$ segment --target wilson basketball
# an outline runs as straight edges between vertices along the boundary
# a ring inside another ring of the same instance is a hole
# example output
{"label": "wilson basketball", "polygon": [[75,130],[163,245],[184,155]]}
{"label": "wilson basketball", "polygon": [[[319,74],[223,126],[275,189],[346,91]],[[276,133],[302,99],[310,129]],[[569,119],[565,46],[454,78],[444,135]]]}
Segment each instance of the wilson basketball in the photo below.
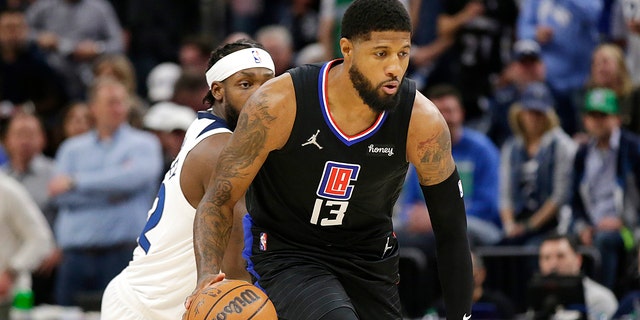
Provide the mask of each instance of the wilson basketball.
{"label": "wilson basketball", "polygon": [[274,306],[265,293],[257,287],[245,281],[239,280],[226,280],[226,279],[203,288],[193,300],[187,312],[186,320],[246,320],[250,319],[261,320],[278,320]]}

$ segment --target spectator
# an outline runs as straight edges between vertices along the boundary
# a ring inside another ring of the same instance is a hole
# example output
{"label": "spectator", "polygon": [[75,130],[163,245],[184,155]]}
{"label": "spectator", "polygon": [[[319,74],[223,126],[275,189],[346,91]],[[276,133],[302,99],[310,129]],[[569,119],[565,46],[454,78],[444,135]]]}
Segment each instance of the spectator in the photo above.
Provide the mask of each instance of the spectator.
{"label": "spectator", "polygon": [[577,119],[578,113],[574,96],[583,86],[587,78],[591,54],[599,41],[598,24],[603,5],[601,0],[530,0],[524,2],[518,18],[518,39],[534,39],[541,45],[543,62],[547,67],[547,81],[554,96],[556,111],[560,118],[563,129],[570,135],[576,133],[578,126]]}
{"label": "spectator", "polygon": [[[29,41],[28,36],[29,30],[24,13],[20,11],[9,11],[0,12],[0,78],[4,80],[0,82],[0,100],[15,105],[30,103],[34,106],[36,115],[43,121],[47,135],[51,135],[56,125],[59,114],[63,107],[67,102],[67,97],[65,93],[65,88],[59,74],[53,70],[46,60],[44,54],[34,42]],[[55,150],[47,150],[47,153],[53,154]]]}
{"label": "spectator", "polygon": [[41,263],[53,249],[53,236],[46,220],[27,191],[19,182],[8,176],[4,172],[0,172],[0,241],[1,245],[0,250],[0,318],[9,319],[8,311],[12,301],[12,289],[18,276],[22,276],[36,270]]}
{"label": "spectator", "polygon": [[212,40],[204,36],[187,36],[182,42],[178,50],[178,58],[179,64],[183,70],[187,70],[196,73],[206,73],[209,56],[213,48],[211,44]]}
{"label": "spectator", "polygon": [[483,1],[473,0],[441,0],[442,11],[438,18],[438,35],[453,38],[454,44],[443,56],[434,72],[446,77],[439,80],[451,83],[461,91],[466,112],[467,125],[478,129],[483,132],[487,132],[488,122],[488,101],[493,91],[491,83],[497,77],[508,61],[518,10],[515,0],[487,0]]}
{"label": "spectator", "polygon": [[290,68],[294,66],[294,50],[292,37],[290,31],[285,27],[277,25],[269,25],[271,26],[266,26],[259,29],[256,34],[256,41],[262,44],[272,57],[275,64],[276,71],[276,76],[280,75]]}
{"label": "spectator", "polygon": [[33,3],[26,11],[27,21],[32,30],[34,38],[40,47],[47,52],[49,63],[57,70],[64,75],[72,99],[84,98],[85,90],[88,84],[92,82],[91,66],[95,58],[105,53],[122,53],[124,49],[122,30],[112,5],[107,0],[40,0]]}
{"label": "spectator", "polygon": [[439,85],[431,88],[426,95],[436,106],[442,114],[448,126],[451,135],[452,147],[452,153],[460,175],[465,196],[465,205],[467,216],[467,225],[470,241],[478,245],[490,245],[495,244],[502,239],[501,223],[498,208],[498,176],[500,158],[498,149],[485,135],[472,129],[464,127],[465,108],[462,104],[462,98],[458,90],[448,85]]}
{"label": "spectator", "polygon": [[616,290],[621,261],[628,254],[624,253],[633,247],[633,234],[637,231],[640,206],[638,204],[638,194],[640,178],[640,141],[637,136],[620,127],[619,106],[615,92],[610,89],[596,88],[587,93],[583,111],[583,121],[585,130],[589,137],[589,142],[581,145],[576,155],[574,166],[575,173],[571,192],[573,196],[572,209],[574,220],[574,230],[580,237],[583,244],[597,248],[602,257],[602,283],[612,290]]}
{"label": "spectator", "polygon": [[612,35],[615,41],[625,44],[624,48],[626,53],[626,62],[635,85],[640,85],[640,1],[636,0],[616,0],[613,5],[612,12]]}
{"label": "spectator", "polygon": [[207,109],[207,105],[203,103],[202,98],[209,90],[206,82],[201,73],[184,70],[175,82],[175,83],[172,95],[170,101],[180,105],[188,106],[195,111],[203,111]]}
{"label": "spectator", "polygon": [[47,185],[53,174],[54,166],[53,160],[47,157],[42,153],[46,144],[46,139],[43,127],[38,118],[33,115],[24,113],[16,113],[9,121],[7,128],[2,140],[6,148],[9,158],[9,162],[0,167],[0,169],[22,183],[28,191],[40,209],[45,215],[51,224],[55,218],[50,210],[49,205],[50,200],[47,194]]}
{"label": "spectator", "polygon": [[98,78],[107,76],[114,78],[124,84],[129,93],[130,101],[129,123],[134,127],[139,128],[143,127],[142,119],[144,115],[149,107],[147,102],[141,97],[137,95],[136,85],[137,85],[135,70],[129,58],[123,54],[105,54],[96,59],[93,66],[93,78]]}
{"label": "spectator", "polygon": [[545,234],[555,230],[558,224],[558,210],[568,202],[570,194],[569,189],[571,174],[571,165],[575,154],[576,146],[572,139],[559,127],[557,117],[553,109],[553,99],[547,87],[541,83],[532,83],[526,87],[519,101],[510,108],[509,119],[514,136],[507,140],[501,150],[500,189],[500,213],[505,233],[504,244],[521,245],[537,245]]}
{"label": "spectator", "polygon": [[73,102],[65,108],[62,113],[62,122],[56,132],[55,140],[56,151],[61,142],[69,138],[89,131],[93,126],[93,122],[88,105],[84,102]]}
{"label": "spectator", "polygon": [[70,105],[63,119],[63,135],[64,139],[76,136],[84,133],[90,130],[93,126],[93,119],[91,116],[90,111],[87,104],[83,102],[78,102]]}
{"label": "spectator", "polygon": [[[548,276],[553,274],[561,276],[576,276],[581,275],[582,261],[582,257],[578,251],[577,241],[573,238],[569,236],[556,234],[549,234],[542,242],[539,249],[539,271],[542,276]],[[618,303],[616,298],[612,291],[583,274],[582,277],[582,282],[584,290],[584,297],[588,319],[610,319],[616,310]],[[533,310],[538,312],[541,310]]]}
{"label": "spectator", "polygon": [[546,70],[544,63],[540,58],[540,46],[535,40],[524,39],[516,42],[513,47],[513,60],[504,68],[495,84],[493,97],[490,101],[490,105],[491,121],[487,135],[499,146],[501,147],[506,139],[513,135],[508,123],[508,115],[510,106],[519,100],[522,93],[529,84],[536,82],[542,82],[545,80]]}
{"label": "spectator", "polygon": [[[24,113],[16,113],[9,121],[3,140],[8,152],[9,162],[0,168],[4,172],[18,181],[24,186],[47,220],[48,226],[52,229],[56,216],[56,210],[53,206],[47,192],[47,186],[54,173],[54,160],[42,154],[46,144],[46,139],[44,129],[39,119],[33,115]],[[48,303],[54,304],[53,293],[54,271],[60,260],[60,251],[52,250],[39,269],[34,275],[33,288],[36,304]]]}
{"label": "spectator", "polygon": [[611,89],[615,92],[619,102],[620,108],[620,116],[622,127],[638,134],[640,133],[640,89],[634,88],[633,83],[625,62],[624,53],[621,48],[614,44],[601,44],[596,49],[593,54],[590,76],[586,86],[587,90],[597,88],[607,88]]}
{"label": "spectator", "polygon": [[162,164],[161,148],[156,138],[150,134],[130,127],[126,122],[129,109],[129,94],[126,86],[112,78],[99,78],[90,89],[88,102],[95,121],[95,128],[87,133],[65,140],[56,154],[56,175],[49,185],[49,192],[55,199],[60,209],[56,223],[56,236],[63,253],[56,286],[57,303],[63,305],[73,305],[78,303],[78,297],[82,295],[101,295],[108,282],[127,265],[131,252],[136,245],[136,239],[145,224],[147,209],[152,201]]}

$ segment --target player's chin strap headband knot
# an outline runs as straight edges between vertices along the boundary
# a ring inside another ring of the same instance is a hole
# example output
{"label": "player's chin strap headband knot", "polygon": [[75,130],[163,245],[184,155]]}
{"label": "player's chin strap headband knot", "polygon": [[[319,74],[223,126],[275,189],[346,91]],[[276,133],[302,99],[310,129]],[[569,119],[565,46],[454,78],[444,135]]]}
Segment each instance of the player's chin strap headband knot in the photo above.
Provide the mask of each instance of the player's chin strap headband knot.
{"label": "player's chin strap headband knot", "polygon": [[210,69],[206,71],[206,78],[209,89],[214,81],[222,81],[237,72],[241,70],[258,67],[263,67],[275,72],[275,67],[270,55],[265,50],[258,48],[248,48],[246,49],[238,50],[218,60]]}

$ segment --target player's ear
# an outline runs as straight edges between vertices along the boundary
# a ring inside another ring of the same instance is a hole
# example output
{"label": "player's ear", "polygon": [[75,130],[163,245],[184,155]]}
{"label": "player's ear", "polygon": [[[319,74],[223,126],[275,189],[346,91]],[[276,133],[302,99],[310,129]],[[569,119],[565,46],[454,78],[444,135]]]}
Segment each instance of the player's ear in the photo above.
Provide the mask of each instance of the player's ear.
{"label": "player's ear", "polygon": [[214,81],[211,86],[211,92],[216,101],[220,101],[223,99],[224,95],[224,87],[221,82],[215,81]]}
{"label": "player's ear", "polygon": [[348,58],[353,52],[353,45],[352,41],[348,39],[343,37],[344,38],[341,38],[339,43],[342,54],[344,58]]}

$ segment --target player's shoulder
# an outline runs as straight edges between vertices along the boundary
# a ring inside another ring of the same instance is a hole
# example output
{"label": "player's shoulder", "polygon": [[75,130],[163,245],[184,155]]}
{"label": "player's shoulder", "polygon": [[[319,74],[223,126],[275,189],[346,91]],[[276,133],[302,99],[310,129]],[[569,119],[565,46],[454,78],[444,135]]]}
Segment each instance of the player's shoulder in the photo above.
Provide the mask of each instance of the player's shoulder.
{"label": "player's shoulder", "polygon": [[289,73],[284,73],[276,77],[267,81],[250,97],[248,105],[253,105],[261,109],[267,108],[270,109],[277,109],[293,107],[295,106],[295,92],[292,78]]}
{"label": "player's shoulder", "polygon": [[412,118],[411,122],[413,123],[420,124],[416,127],[428,127],[446,125],[442,116],[440,112],[437,108],[432,101],[427,98],[421,93],[417,90],[416,92],[411,118]]}

